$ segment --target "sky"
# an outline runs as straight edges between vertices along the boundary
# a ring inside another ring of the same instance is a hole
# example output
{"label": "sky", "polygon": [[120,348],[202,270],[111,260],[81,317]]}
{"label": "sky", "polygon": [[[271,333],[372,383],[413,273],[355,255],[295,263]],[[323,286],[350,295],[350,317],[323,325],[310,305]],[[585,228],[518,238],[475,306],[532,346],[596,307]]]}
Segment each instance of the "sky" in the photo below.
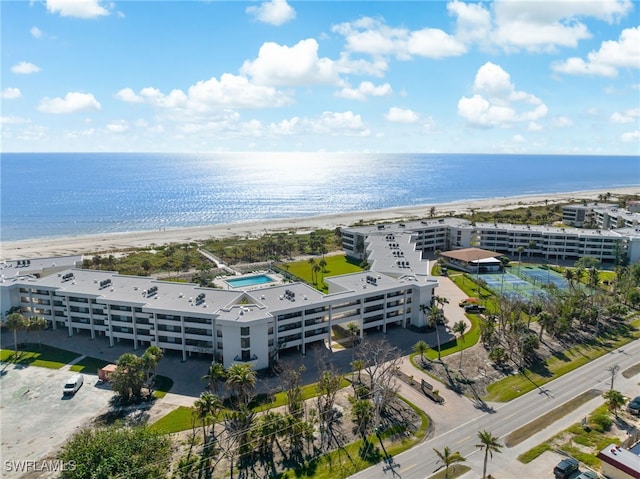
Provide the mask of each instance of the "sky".
{"label": "sky", "polygon": [[4,0],[0,2],[1,28],[1,151],[6,152],[150,152],[305,151],[393,153],[483,153],[640,155],[640,2],[628,0],[497,0],[492,2],[446,1],[200,1]]}

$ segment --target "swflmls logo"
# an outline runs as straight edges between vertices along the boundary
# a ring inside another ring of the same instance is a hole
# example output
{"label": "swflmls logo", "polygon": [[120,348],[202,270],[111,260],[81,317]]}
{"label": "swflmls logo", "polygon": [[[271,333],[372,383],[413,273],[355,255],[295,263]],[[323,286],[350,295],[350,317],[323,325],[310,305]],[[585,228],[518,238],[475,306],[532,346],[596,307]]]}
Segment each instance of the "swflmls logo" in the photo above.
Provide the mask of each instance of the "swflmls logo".
{"label": "swflmls logo", "polygon": [[42,461],[30,460],[5,460],[3,464],[4,466],[4,470],[8,472],[55,472],[72,471],[76,469],[76,465],[75,461],[71,461],[65,462],[57,460],[46,460]]}

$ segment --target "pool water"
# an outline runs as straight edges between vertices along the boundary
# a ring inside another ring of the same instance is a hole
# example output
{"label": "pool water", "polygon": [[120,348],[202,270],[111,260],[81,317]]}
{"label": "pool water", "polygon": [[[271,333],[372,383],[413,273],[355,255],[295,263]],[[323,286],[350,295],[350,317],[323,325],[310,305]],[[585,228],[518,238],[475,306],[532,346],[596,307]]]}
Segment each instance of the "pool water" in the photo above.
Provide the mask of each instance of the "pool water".
{"label": "pool water", "polygon": [[238,288],[252,286],[274,282],[274,279],[273,279],[267,275],[261,274],[263,275],[257,275],[245,277],[234,279],[229,279],[225,281],[233,288]]}

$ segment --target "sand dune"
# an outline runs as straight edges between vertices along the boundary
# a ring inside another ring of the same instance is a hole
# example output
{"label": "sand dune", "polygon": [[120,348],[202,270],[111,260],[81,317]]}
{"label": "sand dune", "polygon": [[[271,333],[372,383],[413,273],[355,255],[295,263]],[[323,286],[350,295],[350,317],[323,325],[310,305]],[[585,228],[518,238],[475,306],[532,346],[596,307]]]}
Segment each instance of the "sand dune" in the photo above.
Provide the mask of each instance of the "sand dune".
{"label": "sand dune", "polygon": [[472,209],[487,211],[543,204],[546,200],[550,203],[562,203],[572,200],[597,200],[599,194],[609,192],[614,195],[621,194],[640,194],[640,186],[632,187],[525,196],[463,201],[441,204],[431,204],[391,208],[379,210],[359,211],[310,217],[255,221],[230,224],[148,231],[102,234],[83,236],[61,237],[7,242],[1,243],[0,260],[20,259],[106,252],[138,247],[194,241],[215,238],[256,236],[261,234],[287,231],[306,232],[321,228],[330,228],[349,226],[361,221],[394,221],[409,220],[427,217],[431,208],[435,206],[437,215],[457,214],[468,212]]}

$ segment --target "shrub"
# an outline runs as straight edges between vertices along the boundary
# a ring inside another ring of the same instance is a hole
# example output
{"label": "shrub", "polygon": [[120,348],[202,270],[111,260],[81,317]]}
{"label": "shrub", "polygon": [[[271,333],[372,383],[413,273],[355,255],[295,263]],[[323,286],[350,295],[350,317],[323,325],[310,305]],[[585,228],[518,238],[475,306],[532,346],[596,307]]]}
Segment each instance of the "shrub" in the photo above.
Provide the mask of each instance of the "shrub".
{"label": "shrub", "polygon": [[613,423],[612,419],[610,418],[608,414],[601,412],[597,412],[590,418],[590,422],[595,427],[593,428],[602,433],[603,433],[609,430]]}

